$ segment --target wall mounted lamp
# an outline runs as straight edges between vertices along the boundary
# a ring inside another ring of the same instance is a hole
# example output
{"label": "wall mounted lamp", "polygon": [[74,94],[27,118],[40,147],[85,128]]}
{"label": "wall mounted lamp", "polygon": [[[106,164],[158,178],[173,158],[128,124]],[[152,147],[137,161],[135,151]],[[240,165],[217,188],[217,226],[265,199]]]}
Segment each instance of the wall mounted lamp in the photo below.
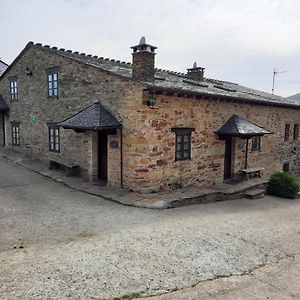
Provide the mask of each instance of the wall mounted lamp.
{"label": "wall mounted lamp", "polygon": [[25,73],[27,76],[31,76],[32,75],[32,71],[27,67],[25,71]]}
{"label": "wall mounted lamp", "polygon": [[153,107],[156,103],[156,96],[155,98],[154,94],[151,93],[151,95],[150,93],[147,101],[147,105],[150,107]]}

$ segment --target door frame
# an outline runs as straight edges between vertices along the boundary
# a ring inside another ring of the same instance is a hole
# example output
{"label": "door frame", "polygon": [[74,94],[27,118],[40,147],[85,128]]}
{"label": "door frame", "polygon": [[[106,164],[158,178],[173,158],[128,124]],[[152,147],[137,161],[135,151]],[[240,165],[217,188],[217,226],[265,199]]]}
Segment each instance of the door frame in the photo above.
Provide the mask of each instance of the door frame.
{"label": "door frame", "polygon": [[234,139],[230,136],[225,138],[225,146],[224,163],[224,180],[232,178],[232,147],[233,143],[232,139]]}
{"label": "door frame", "polygon": [[108,134],[105,132],[98,131],[97,139],[98,147],[97,155],[98,159],[97,170],[97,176],[98,180],[99,180],[107,182],[108,176]]}

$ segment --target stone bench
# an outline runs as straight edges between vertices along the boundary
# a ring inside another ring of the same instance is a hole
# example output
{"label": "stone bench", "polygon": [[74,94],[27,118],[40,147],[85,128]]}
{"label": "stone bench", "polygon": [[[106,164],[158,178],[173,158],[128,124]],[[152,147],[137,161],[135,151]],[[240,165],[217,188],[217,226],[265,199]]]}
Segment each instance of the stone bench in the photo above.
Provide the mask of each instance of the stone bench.
{"label": "stone bench", "polygon": [[265,194],[265,190],[261,189],[255,189],[257,190],[252,190],[245,193],[245,197],[251,199],[256,199],[263,198]]}
{"label": "stone bench", "polygon": [[263,174],[264,170],[264,168],[260,167],[251,167],[253,168],[248,168],[240,170],[239,173],[243,176],[248,180],[253,177],[257,177],[261,178]]}
{"label": "stone bench", "polygon": [[69,160],[65,160],[58,158],[54,158],[56,159],[50,159],[49,162],[49,169],[60,169],[65,170],[66,174],[66,176],[74,176],[78,175],[80,167],[79,166],[79,165]]}

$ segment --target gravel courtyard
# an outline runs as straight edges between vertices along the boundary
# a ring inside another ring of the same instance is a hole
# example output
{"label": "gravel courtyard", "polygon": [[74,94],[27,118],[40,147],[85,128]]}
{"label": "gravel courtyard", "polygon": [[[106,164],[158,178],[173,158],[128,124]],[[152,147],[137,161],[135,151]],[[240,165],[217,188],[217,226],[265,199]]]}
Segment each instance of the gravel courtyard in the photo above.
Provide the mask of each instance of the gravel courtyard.
{"label": "gravel courtyard", "polygon": [[263,266],[276,264],[300,251],[300,200],[286,200],[268,196],[263,199],[255,200],[242,199],[230,201],[190,206],[167,210],[152,210],[124,206],[87,194],[73,190],[51,180],[31,172],[0,158],[0,299],[128,299],[161,294],[193,286],[202,281],[215,278],[246,274]]}

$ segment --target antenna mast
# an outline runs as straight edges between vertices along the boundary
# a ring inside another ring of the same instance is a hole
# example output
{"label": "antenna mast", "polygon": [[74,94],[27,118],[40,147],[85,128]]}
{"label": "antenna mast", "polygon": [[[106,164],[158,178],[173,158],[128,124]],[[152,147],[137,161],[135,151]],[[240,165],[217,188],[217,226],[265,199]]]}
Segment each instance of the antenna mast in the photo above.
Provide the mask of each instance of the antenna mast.
{"label": "antenna mast", "polygon": [[274,94],[274,93],[275,78],[278,74],[288,72],[286,71],[279,71],[275,68],[274,67],[273,73],[272,88],[272,94]]}

